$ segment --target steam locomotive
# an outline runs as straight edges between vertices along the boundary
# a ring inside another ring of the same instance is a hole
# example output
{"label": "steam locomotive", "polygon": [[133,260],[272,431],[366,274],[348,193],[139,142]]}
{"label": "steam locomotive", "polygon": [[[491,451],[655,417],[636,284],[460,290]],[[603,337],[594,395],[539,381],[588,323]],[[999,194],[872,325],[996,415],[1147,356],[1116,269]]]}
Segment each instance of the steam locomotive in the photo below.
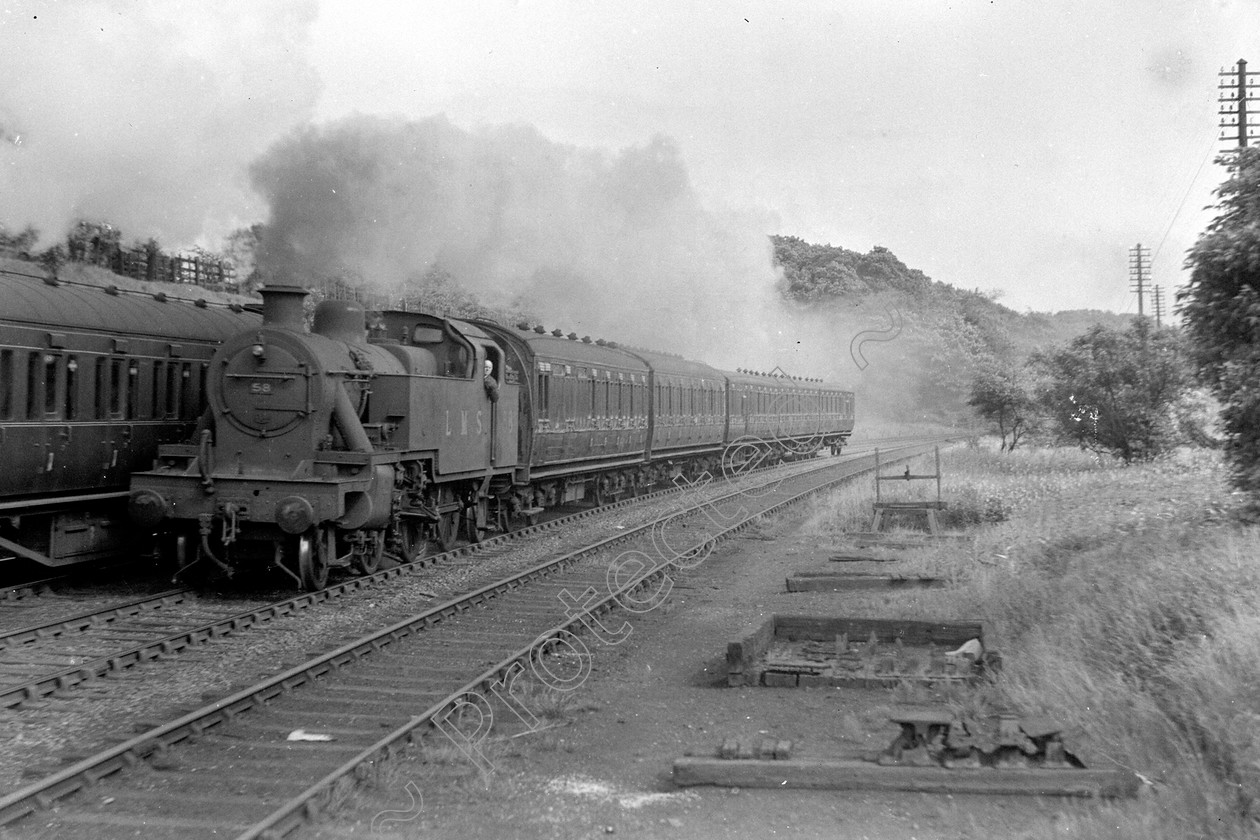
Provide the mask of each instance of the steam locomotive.
{"label": "steam locomotive", "polygon": [[724,448],[740,438],[755,439],[776,458],[841,447],[853,429],[853,394],[822,382],[718,370],[697,362],[521,324],[514,329],[489,321],[463,321],[401,310],[367,314],[357,302],[325,301],[316,306],[310,332],[305,331],[305,288],[273,285],[263,289],[263,322],[224,341],[209,368],[209,415],[192,443],[160,445],[153,468],[132,475],[129,511],[138,526],[157,535],[161,549],[177,568],[217,566],[226,573],[263,566],[279,569],[305,590],[323,588],[333,566],[375,571],[387,553],[410,560],[431,541],[446,550],[460,534],[470,540],[524,524],[549,507],[593,497],[596,503],[657,485],[675,476],[718,471]]}
{"label": "steam locomotive", "polygon": [[131,472],[150,466],[160,445],[187,440],[205,409],[205,390],[212,353],[225,338],[258,324],[259,316],[239,306],[187,301],[110,287],[78,285],[5,271],[0,279],[0,464],[0,560],[19,559],[50,567],[72,566],[114,555],[126,545],[130,530],[126,507]]}

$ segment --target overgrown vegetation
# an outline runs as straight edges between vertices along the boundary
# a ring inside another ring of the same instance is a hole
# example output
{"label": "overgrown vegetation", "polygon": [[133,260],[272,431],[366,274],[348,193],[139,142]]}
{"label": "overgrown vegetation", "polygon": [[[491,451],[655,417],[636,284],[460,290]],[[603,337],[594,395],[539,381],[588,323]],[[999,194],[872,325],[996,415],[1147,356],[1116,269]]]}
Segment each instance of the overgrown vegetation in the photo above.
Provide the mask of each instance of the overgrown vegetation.
{"label": "overgrown vegetation", "polygon": [[1171,328],[1157,329],[1146,319],[1138,319],[1129,329],[1121,331],[1095,326],[1060,349],[1033,357],[1044,376],[1039,400],[1059,436],[1085,449],[1119,458],[1126,463],[1149,459],[1181,443],[1176,407],[1184,400],[1191,379],[1180,332]]}
{"label": "overgrown vegetation", "polygon": [[1192,249],[1186,265],[1193,270],[1188,287],[1177,294],[1199,379],[1222,402],[1221,420],[1226,439],[1225,447],[1235,484],[1249,493],[1254,501],[1260,502],[1260,148],[1245,148],[1231,160],[1229,178],[1217,191],[1220,212]]}
{"label": "overgrown vegetation", "polygon": [[11,233],[0,225],[0,257],[38,263],[51,277],[58,277],[62,267],[70,264],[96,266],[122,276],[150,282],[185,283],[217,291],[236,292],[242,288],[237,281],[234,262],[223,255],[197,246],[180,253],[165,253],[155,238],[124,245],[121,231],[108,223],[80,220],[66,235],[64,243],[56,242],[42,251],[35,250],[42,234],[30,224],[19,233]]}
{"label": "overgrown vegetation", "polygon": [[[943,546],[898,566],[898,572],[942,574],[955,582],[949,590],[904,593],[883,609],[899,617],[981,618],[986,624],[986,639],[1003,653],[1004,669],[989,699],[1024,713],[1047,714],[1065,724],[1074,747],[1090,766],[1117,764],[1141,775],[1143,797],[1066,815],[1047,836],[1168,840],[1254,837],[1260,815],[1260,647],[1260,565],[1260,532],[1237,522],[1239,500],[1224,485],[1219,452],[1183,448],[1128,467],[1086,451],[1029,447],[999,455],[996,440],[990,446],[943,453],[946,501],[996,497],[1010,508],[1010,520],[978,528],[974,547]],[[869,486],[864,500],[820,502],[807,528],[838,538],[847,506],[855,529],[869,528]]]}
{"label": "overgrown vegetation", "polygon": [[998,432],[1001,451],[1013,450],[1036,428],[1038,419],[1037,404],[1027,379],[1027,373],[1020,366],[1009,364],[1000,364],[996,360],[987,364],[982,364],[973,378],[968,404],[974,408],[980,417],[992,423]]}

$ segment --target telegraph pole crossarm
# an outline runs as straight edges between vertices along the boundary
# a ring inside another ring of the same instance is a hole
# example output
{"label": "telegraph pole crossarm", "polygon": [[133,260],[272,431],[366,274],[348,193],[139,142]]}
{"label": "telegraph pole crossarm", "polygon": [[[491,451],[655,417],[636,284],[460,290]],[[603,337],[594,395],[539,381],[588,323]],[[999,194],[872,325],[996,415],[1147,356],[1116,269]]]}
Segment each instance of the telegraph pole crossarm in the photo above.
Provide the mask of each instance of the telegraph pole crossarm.
{"label": "telegraph pole crossarm", "polygon": [[1144,303],[1146,283],[1149,277],[1150,269],[1150,249],[1139,244],[1129,250],[1129,269],[1131,284],[1131,290],[1136,292],[1138,297],[1138,311],[1139,317],[1144,317]]}
{"label": "telegraph pole crossarm", "polygon": [[1218,87],[1222,92],[1219,96],[1222,135],[1219,139],[1225,141],[1232,139],[1229,132],[1233,130],[1238,149],[1246,147],[1250,139],[1256,139],[1255,130],[1249,123],[1250,114],[1248,104],[1260,101],[1260,94],[1252,77],[1260,76],[1260,72],[1247,70],[1247,63],[1245,59],[1239,59],[1235,69],[1229,70],[1222,68],[1218,74],[1224,81],[1218,82]]}

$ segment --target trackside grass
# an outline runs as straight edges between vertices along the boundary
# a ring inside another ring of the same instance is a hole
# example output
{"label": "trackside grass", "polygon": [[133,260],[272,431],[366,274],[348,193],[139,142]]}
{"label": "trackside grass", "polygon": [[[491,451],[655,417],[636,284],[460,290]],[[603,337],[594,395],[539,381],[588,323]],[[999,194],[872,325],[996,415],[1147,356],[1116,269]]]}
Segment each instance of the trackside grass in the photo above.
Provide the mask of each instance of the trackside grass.
{"label": "trackside grass", "polygon": [[[948,589],[901,594],[878,605],[886,617],[980,618],[1005,659],[1004,671],[984,697],[1026,713],[1046,713],[1065,723],[1079,753],[1094,767],[1113,761],[1141,775],[1144,794],[1135,801],[1070,810],[1047,837],[1148,838],[1227,838],[1260,836],[1260,581],[1260,529],[1241,520],[1241,501],[1226,488],[1224,467],[1213,453],[1185,449],[1155,463],[1123,467],[1071,449],[1028,449],[1002,455],[983,445],[942,452],[943,492],[955,524],[977,535],[975,545],[933,547],[899,565],[898,570],[944,574],[956,584]],[[843,532],[870,529],[872,484],[861,484],[814,503],[805,532],[841,541]],[[894,488],[897,498],[935,498],[935,484]],[[914,472],[931,471],[931,458],[914,463]]]}

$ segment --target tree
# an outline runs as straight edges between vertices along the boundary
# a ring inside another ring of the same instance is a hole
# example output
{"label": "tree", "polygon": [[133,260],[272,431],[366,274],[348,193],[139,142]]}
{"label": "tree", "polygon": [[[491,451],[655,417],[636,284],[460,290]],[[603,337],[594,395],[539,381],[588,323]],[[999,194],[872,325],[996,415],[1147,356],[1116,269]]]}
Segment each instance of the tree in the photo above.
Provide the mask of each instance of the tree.
{"label": "tree", "polygon": [[38,229],[28,224],[22,231],[16,234],[10,234],[3,225],[0,225],[0,252],[11,253],[23,258],[29,258],[33,249],[40,237]]}
{"label": "tree", "polygon": [[976,409],[980,416],[996,425],[1000,438],[1002,451],[1013,451],[1032,429],[1034,423],[1036,404],[1022,371],[1015,369],[1001,367],[995,360],[982,366],[973,377],[968,404]]}
{"label": "tree", "polygon": [[1230,162],[1230,176],[1217,190],[1219,213],[1190,251],[1186,266],[1192,271],[1188,287],[1177,294],[1178,310],[1183,319],[1197,377],[1222,404],[1221,424],[1234,483],[1260,502],[1260,148],[1243,148]]}
{"label": "tree", "polygon": [[51,278],[56,279],[59,277],[59,272],[66,260],[66,255],[65,250],[59,243],[43,251],[40,257],[40,262],[48,272]]}
{"label": "tree", "polygon": [[1147,318],[1139,318],[1126,330],[1120,331],[1097,325],[1056,352],[1037,354],[1035,361],[1047,378],[1039,399],[1061,436],[1093,451],[1110,454],[1127,462],[1149,459],[1179,443],[1177,412],[1190,382],[1190,367],[1181,334],[1173,328],[1154,329]]}

